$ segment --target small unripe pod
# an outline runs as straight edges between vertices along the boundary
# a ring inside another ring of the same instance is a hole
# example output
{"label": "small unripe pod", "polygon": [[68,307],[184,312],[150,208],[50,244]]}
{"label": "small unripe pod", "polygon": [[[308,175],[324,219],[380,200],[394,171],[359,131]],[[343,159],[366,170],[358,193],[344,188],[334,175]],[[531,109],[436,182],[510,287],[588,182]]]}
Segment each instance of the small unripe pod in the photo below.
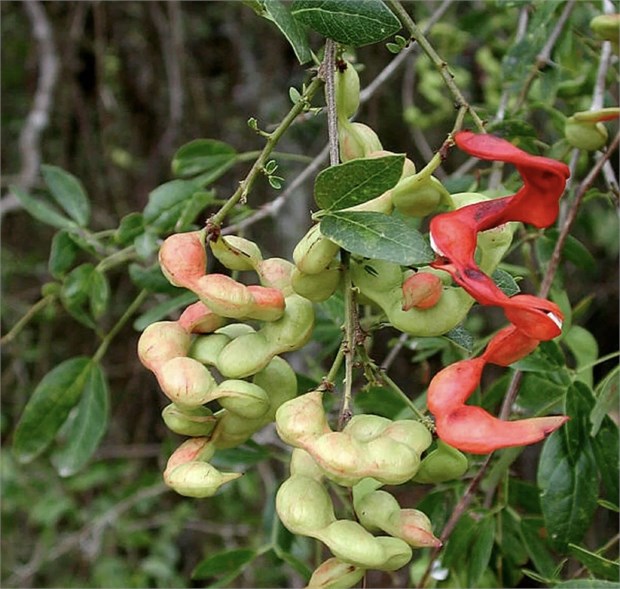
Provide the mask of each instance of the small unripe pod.
{"label": "small unripe pod", "polygon": [[360,95],[360,82],[358,73],[351,63],[345,61],[342,67],[338,67],[334,75],[337,115],[340,120],[351,118],[356,112],[359,107]]}
{"label": "small unripe pod", "polygon": [[293,259],[298,270],[306,274],[317,274],[324,271],[330,264],[339,250],[339,246],[321,234],[319,223],[310,228],[303,238],[298,243],[293,252]]}
{"label": "small unripe pod", "polygon": [[591,123],[577,121],[574,117],[569,117],[566,122],[564,130],[565,138],[571,146],[589,151],[595,151],[600,149],[607,143],[608,137],[608,130],[601,122]]}
{"label": "small unripe pod", "polygon": [[590,26],[597,38],[609,41],[617,45],[620,34],[620,14],[604,14],[594,17],[590,22]]}
{"label": "small unripe pod", "polygon": [[339,287],[342,276],[342,271],[340,265],[335,265],[315,274],[306,274],[295,267],[291,276],[291,282],[293,290],[301,296],[315,302],[322,302],[328,299],[336,290]]}
{"label": "small unripe pod", "polygon": [[328,423],[322,403],[322,393],[318,391],[313,391],[286,402],[280,406],[275,415],[277,432],[281,439],[286,443],[295,447],[299,447],[308,441],[316,439],[326,433],[331,431]]}
{"label": "small unripe pod", "polygon": [[231,235],[229,236],[221,236],[215,241],[209,241],[209,245],[214,255],[222,265],[231,270],[238,271],[252,270],[262,259],[262,255],[259,248],[254,242],[238,236]]}
{"label": "small unripe pod", "polygon": [[173,403],[164,408],[162,412],[162,417],[167,427],[176,434],[195,437],[206,436],[210,435],[214,428],[217,422],[210,409],[201,406],[188,410],[182,410]]}
{"label": "small unripe pod", "polygon": [[172,285],[189,288],[197,279],[205,274],[207,262],[207,257],[204,245],[204,234],[201,230],[192,232],[182,233],[172,235],[165,240],[159,251],[159,261],[162,272]]}
{"label": "small unripe pod", "polygon": [[203,462],[192,462],[185,464],[164,473],[164,480],[167,485],[181,495],[196,498],[203,498],[213,496],[221,486],[226,483],[241,477],[243,473],[222,473],[209,463]]}
{"label": "small unripe pod", "polygon": [[339,136],[340,158],[343,163],[352,160],[366,157],[370,153],[382,150],[383,147],[376,133],[368,126],[362,123],[343,121],[339,121]]}
{"label": "small unripe pod", "polygon": [[187,440],[177,448],[169,458],[166,467],[165,471],[171,471],[181,465],[192,462],[201,461],[207,461],[211,459],[215,452],[215,447],[207,437],[198,437]]}
{"label": "small unripe pod", "polygon": [[394,571],[399,569],[406,565],[411,559],[413,555],[409,545],[399,538],[386,536],[381,536],[376,538],[378,543],[384,552],[385,556],[385,560],[380,566],[376,567],[379,570],[390,571]]}
{"label": "small unripe pod", "polygon": [[427,515],[419,510],[413,509],[402,509],[397,513],[392,514],[391,521],[395,527],[395,531],[394,536],[399,538],[408,543],[410,546],[419,548],[432,547],[440,547],[442,543],[432,532],[432,525]]}
{"label": "small unripe pod", "polygon": [[443,284],[440,278],[434,274],[427,272],[418,272],[408,277],[403,283],[402,287],[403,295],[403,302],[402,309],[406,311],[412,308],[425,309],[431,308],[437,304],[443,293]]}
{"label": "small unripe pod", "polygon": [[216,386],[216,382],[207,368],[199,362],[191,358],[179,357],[164,363],[157,374],[159,383],[163,391],[171,400],[182,408],[202,405],[208,401],[211,392]]}
{"label": "small unripe pod", "polygon": [[361,580],[365,573],[365,569],[342,561],[333,557],[324,562],[314,571],[306,588],[307,589],[349,589]]}
{"label": "small unripe pod", "polygon": [[180,357],[186,355],[190,346],[190,337],[186,330],[177,322],[167,321],[154,322],[146,328],[139,338],[138,347],[138,355],[141,362],[146,368],[156,373],[164,363],[176,357]]}
{"label": "small unripe pod", "polygon": [[409,217],[423,217],[435,212],[442,203],[449,202],[449,194],[440,181],[432,176],[424,176],[414,175],[400,181],[391,191],[392,201],[396,209],[402,214]]}
{"label": "small unripe pod", "polygon": [[276,497],[276,510],[283,525],[292,533],[315,537],[318,532],[336,521],[331,500],[327,492],[321,483],[314,479],[299,475],[295,475],[284,481],[278,490]]}
{"label": "small unripe pod", "polygon": [[467,457],[458,450],[438,439],[436,449],[430,452],[422,461],[419,469],[414,478],[414,482],[437,484],[446,481],[459,478],[464,475],[468,467],[468,462]]}
{"label": "small unripe pod", "polygon": [[262,428],[265,423],[263,418],[249,419],[236,414],[232,413],[226,409],[222,409],[216,413],[217,423],[216,427],[211,437],[214,446],[219,449],[226,449],[236,447],[248,440],[255,433]]}

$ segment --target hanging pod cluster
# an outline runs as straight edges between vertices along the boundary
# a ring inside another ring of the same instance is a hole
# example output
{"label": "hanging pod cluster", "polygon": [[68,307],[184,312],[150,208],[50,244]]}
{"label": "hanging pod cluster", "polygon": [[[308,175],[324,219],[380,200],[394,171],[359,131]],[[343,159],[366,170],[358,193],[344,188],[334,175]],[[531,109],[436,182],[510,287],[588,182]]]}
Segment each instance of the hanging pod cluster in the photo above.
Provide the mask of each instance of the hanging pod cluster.
{"label": "hanging pod cluster", "polygon": [[[163,392],[171,401],[162,414],[165,423],[175,433],[191,437],[171,455],[164,473],[164,481],[179,493],[194,497],[206,497],[214,494],[221,485],[240,476],[236,473],[221,473],[209,463],[216,449],[236,447],[274,419],[277,407],[297,394],[296,374],[280,354],[298,349],[308,342],[314,323],[313,303],[291,291],[292,264],[280,258],[263,259],[257,245],[240,237],[222,237],[209,245],[213,255],[230,270],[254,270],[260,278],[261,285],[247,286],[225,275],[206,273],[207,257],[204,231],[174,234],[164,241],[158,256],[164,274],[173,285],[190,289],[200,300],[186,308],[177,321],[160,321],[149,326],[140,337],[138,351],[141,362],[154,373]],[[214,412],[209,406],[216,401],[221,408]]]}

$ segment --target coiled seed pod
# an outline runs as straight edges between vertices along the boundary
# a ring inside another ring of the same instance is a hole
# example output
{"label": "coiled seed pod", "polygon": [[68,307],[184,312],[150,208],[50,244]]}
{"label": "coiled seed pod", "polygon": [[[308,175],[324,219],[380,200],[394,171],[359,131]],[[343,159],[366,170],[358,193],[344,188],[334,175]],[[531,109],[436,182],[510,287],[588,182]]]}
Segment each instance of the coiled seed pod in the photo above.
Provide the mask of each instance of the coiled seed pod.
{"label": "coiled seed pod", "polygon": [[365,569],[342,561],[334,557],[332,557],[321,564],[313,573],[307,585],[306,589],[350,589],[364,577]]}
{"label": "coiled seed pod", "polygon": [[420,483],[431,483],[436,484],[461,477],[467,471],[468,465],[467,457],[458,450],[450,446],[441,440],[438,440],[436,449],[430,452],[422,461],[419,469],[413,480]]}

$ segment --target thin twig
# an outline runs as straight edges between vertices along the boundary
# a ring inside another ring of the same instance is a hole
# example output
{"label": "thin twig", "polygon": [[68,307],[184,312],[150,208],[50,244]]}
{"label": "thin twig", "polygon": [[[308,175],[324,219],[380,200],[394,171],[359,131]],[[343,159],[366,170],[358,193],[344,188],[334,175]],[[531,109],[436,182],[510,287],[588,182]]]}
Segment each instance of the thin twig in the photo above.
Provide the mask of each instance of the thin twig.
{"label": "thin twig", "polygon": [[325,55],[323,65],[323,73],[325,81],[326,104],[327,118],[330,165],[337,165],[339,161],[338,128],[337,113],[335,95],[335,83],[334,79],[335,67],[336,45],[333,40],[327,38],[325,46]]}
{"label": "thin twig", "polygon": [[[280,211],[289,197],[297,193],[300,186],[320,169],[328,158],[330,144],[326,144],[322,149],[301,173],[297,175],[280,196],[259,209],[247,218],[223,229],[222,234],[233,234],[245,229],[259,221],[277,215]],[[417,43],[413,42],[402,51],[374,78],[372,82],[360,92],[360,103],[364,104],[374,96],[386,81],[390,79],[398,69],[415,50],[420,48]],[[427,21],[424,30],[424,35],[443,16],[454,0],[445,0]],[[473,157],[470,166],[475,165],[476,161]]]}
{"label": "thin twig", "polygon": [[[52,107],[53,95],[58,76],[59,66],[59,61],[52,29],[43,4],[37,0],[32,0],[21,3],[30,20],[33,36],[37,43],[38,63],[38,80],[32,106],[25,123],[20,133],[18,143],[21,161],[21,169],[15,184],[20,188],[27,191],[35,185],[39,172],[41,161],[41,150],[40,142],[42,133],[48,126]],[[20,202],[14,194],[9,193],[0,200],[0,219],[4,214],[21,207]]]}

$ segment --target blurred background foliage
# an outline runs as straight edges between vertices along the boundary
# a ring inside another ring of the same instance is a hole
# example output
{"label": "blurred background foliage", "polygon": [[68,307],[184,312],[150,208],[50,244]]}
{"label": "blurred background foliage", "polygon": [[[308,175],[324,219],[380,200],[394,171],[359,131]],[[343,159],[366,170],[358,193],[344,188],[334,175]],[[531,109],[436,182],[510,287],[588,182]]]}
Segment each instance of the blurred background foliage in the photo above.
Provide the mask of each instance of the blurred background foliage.
{"label": "blurred background foliage", "polygon": [[[102,358],[109,388],[109,418],[103,439],[91,461],[75,475],[61,478],[46,454],[24,465],[11,454],[12,435],[26,402],[43,376],[70,356],[91,355],[145,283],[128,273],[127,262],[148,270],[156,259],[153,247],[141,256],[134,252],[105,273],[111,295],[92,330],[66,311],[56,298],[2,347],[2,580],[6,587],[200,587],[213,578],[194,570],[204,559],[223,550],[259,549],[259,559],[242,571],[234,586],[301,586],[304,567],[294,559],[311,560],[314,549],[310,543],[293,542],[274,520],[272,495],[285,472],[284,456],[271,429],[258,435],[247,448],[222,454],[220,465],[246,469],[246,476],[209,501],[187,500],[167,491],[161,480],[161,467],[180,439],[166,430],[159,415],[166,402],[151,374],[139,364],[135,352],[138,333],[129,320]],[[40,149],[41,162],[61,167],[80,179],[91,202],[92,218],[85,235],[102,235],[117,228],[122,217],[145,208],[150,191],[173,177],[169,162],[180,145],[197,138],[214,138],[232,145],[243,157],[215,182],[213,200],[194,220],[202,224],[220,199],[228,198],[253,161],[249,153],[261,148],[264,140],[248,128],[247,117],[255,117],[262,128],[271,129],[290,107],[288,87],[299,88],[308,75],[279,31],[240,2],[87,2],[45,2],[41,7],[52,32],[59,72]],[[561,142],[564,116],[590,107],[600,43],[593,39],[587,23],[601,10],[598,2],[576,2],[554,48],[552,60],[539,71],[534,64],[564,3],[494,1],[452,2],[429,37],[482,117],[492,122],[499,108],[507,114],[490,129],[519,139],[521,147],[536,150],[542,140],[562,157],[569,152]],[[559,279],[574,310],[573,320],[594,335],[601,357],[618,349],[618,245],[617,198],[599,178],[586,198],[572,234],[575,240]],[[411,57],[363,106],[358,117],[376,130],[387,150],[407,153],[420,167],[453,126],[454,108],[438,74],[427,59]],[[2,42],[2,186],[18,182],[25,163],[19,141],[38,81],[39,59],[32,31],[33,21],[21,2],[0,2]],[[48,266],[54,229],[34,218],[8,197],[2,205],[2,332],[6,335],[39,299],[44,285],[54,281]],[[310,224],[312,186],[306,181],[276,214],[248,227],[244,235],[259,242],[266,256],[290,257],[295,242]],[[393,378],[415,396],[444,360],[463,356],[463,350],[437,340],[411,343],[392,365]],[[289,183],[326,144],[325,117],[306,114],[278,146],[278,173]],[[339,309],[323,308],[311,354],[302,352],[294,361],[304,391],[324,375],[323,359],[339,345]],[[421,501],[438,523],[448,515],[464,485],[459,482],[434,490],[409,489],[409,504]],[[363,85],[374,79],[392,57],[382,43],[356,49]],[[532,260],[544,266],[555,244],[552,231],[533,248],[526,238],[508,261],[520,269]],[[537,448],[527,450],[512,470],[524,501],[533,494]],[[454,152],[437,174],[453,192],[476,184],[470,169],[452,175],[465,160]],[[601,509],[588,535],[593,548],[615,533],[616,521]],[[357,402],[361,408],[392,416],[401,409],[397,402],[371,393]],[[538,582],[522,575],[502,578],[496,568],[478,586],[537,586]],[[264,178],[251,193],[250,208],[257,209],[278,195]],[[440,2],[422,1],[404,4],[421,25],[439,8]],[[372,353],[379,361],[387,355],[396,333],[385,329],[377,335]],[[488,313],[472,313],[467,326],[473,333],[489,333]],[[141,313],[170,298],[172,290],[154,287]],[[583,152],[575,166],[582,179],[594,160]],[[593,382],[599,382],[616,362],[597,364]],[[525,35],[514,41],[523,11],[530,14]],[[27,189],[38,195],[46,189],[39,175]],[[284,551],[266,549],[275,535]],[[88,251],[78,250],[75,262],[89,261]],[[605,96],[605,107],[617,104],[618,94]],[[514,556],[519,566],[528,563],[528,553]],[[397,582],[377,576],[370,585]],[[538,285],[532,272],[529,292]],[[245,554],[231,553],[243,565]],[[237,220],[249,213],[241,208]]]}

